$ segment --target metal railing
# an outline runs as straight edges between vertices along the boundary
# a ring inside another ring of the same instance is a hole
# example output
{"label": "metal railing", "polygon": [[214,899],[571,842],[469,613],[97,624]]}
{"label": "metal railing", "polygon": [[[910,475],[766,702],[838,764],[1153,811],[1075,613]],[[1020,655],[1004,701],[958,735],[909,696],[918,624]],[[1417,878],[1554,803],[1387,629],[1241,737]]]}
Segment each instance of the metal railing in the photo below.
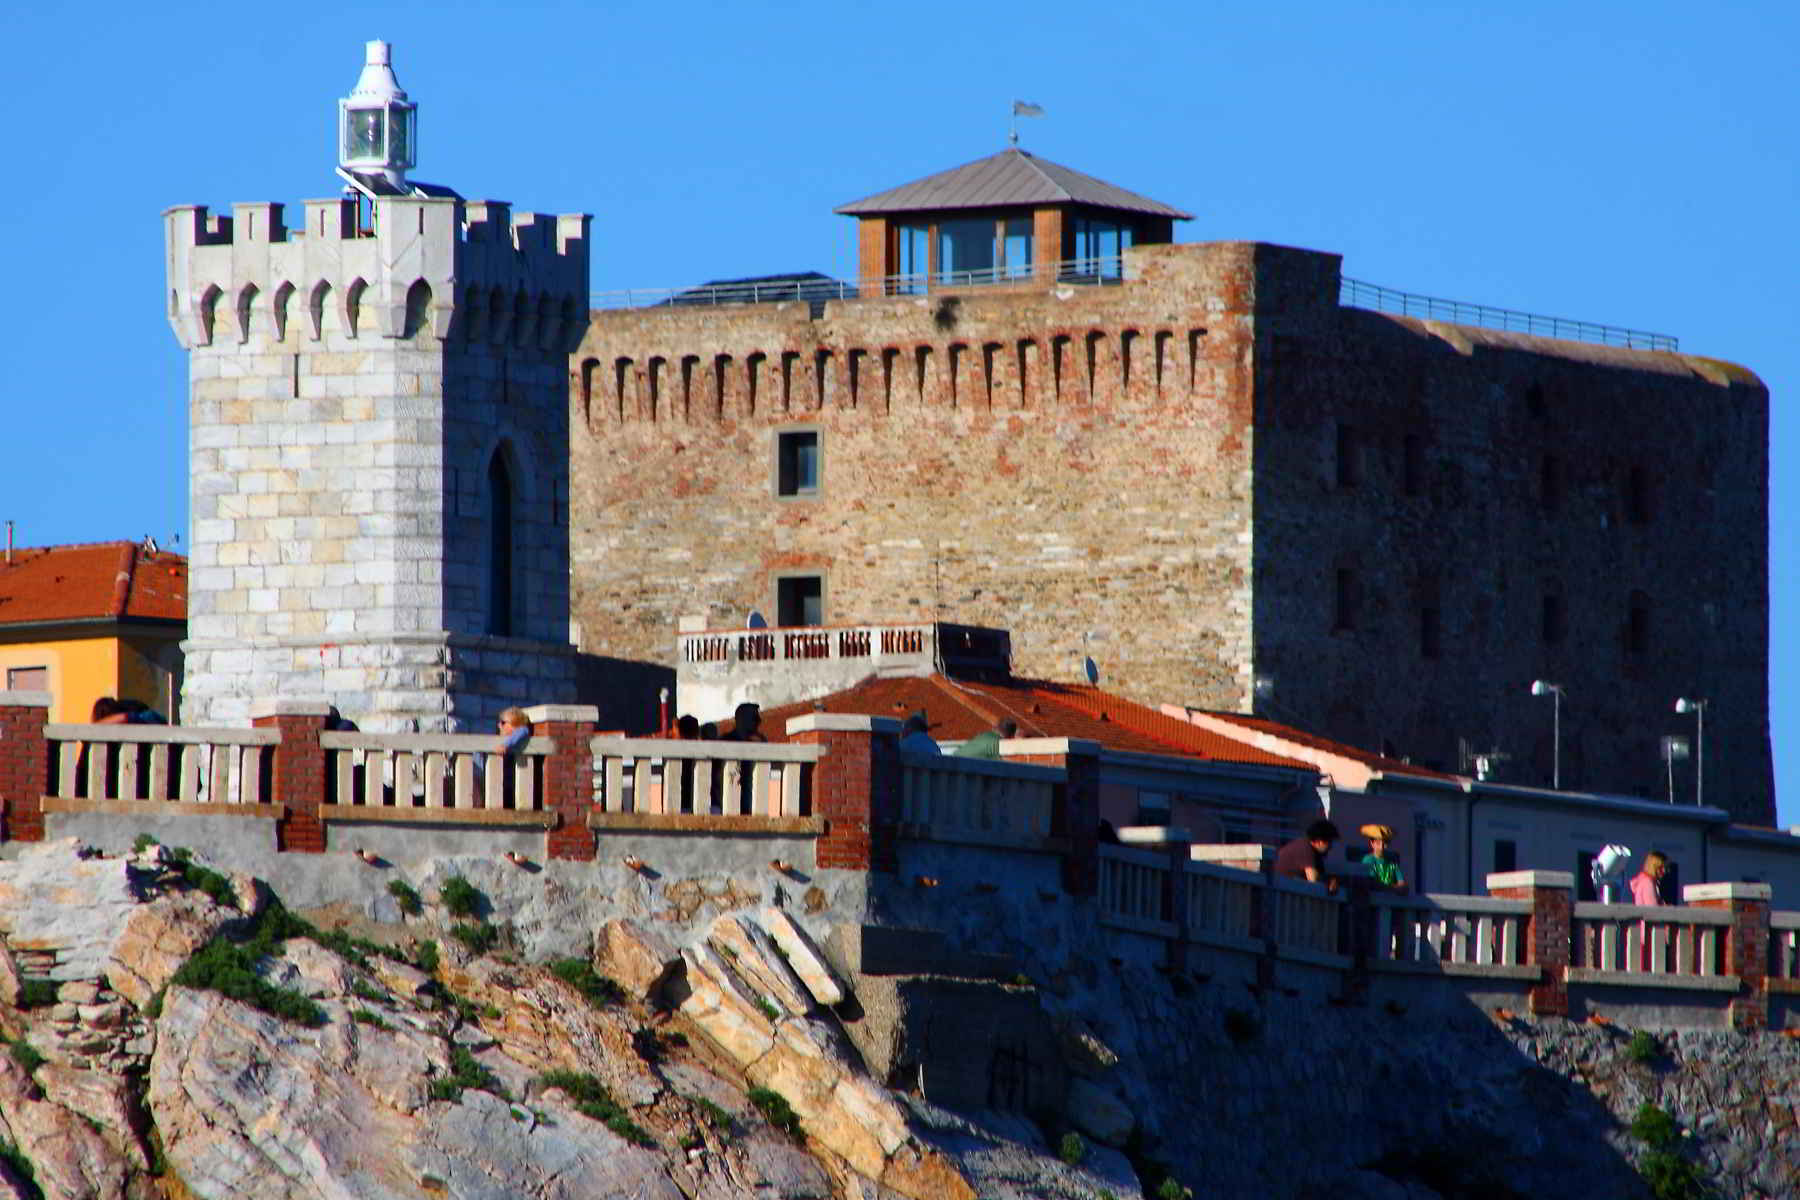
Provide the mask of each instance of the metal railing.
{"label": "metal railing", "polygon": [[1408,293],[1345,277],[1341,279],[1340,304],[1414,317],[1636,349],[1674,351],[1680,347],[1677,337],[1580,320],[1547,316],[1496,307]]}
{"label": "metal railing", "polygon": [[733,305],[801,301],[816,305],[832,300],[929,293],[941,289],[1041,282],[1104,286],[1121,284],[1125,276],[1122,255],[1083,258],[1024,266],[1004,266],[966,271],[945,271],[894,275],[858,281],[812,278],[743,281],[678,288],[629,288],[590,293],[590,305],[597,309]]}

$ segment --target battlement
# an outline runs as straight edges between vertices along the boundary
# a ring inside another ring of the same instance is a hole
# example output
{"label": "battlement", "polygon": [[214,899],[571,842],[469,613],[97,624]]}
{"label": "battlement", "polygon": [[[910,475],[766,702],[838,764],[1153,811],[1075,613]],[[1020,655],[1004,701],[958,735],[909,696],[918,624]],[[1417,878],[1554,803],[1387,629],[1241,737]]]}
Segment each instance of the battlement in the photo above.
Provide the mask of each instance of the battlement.
{"label": "battlement", "polygon": [[536,348],[548,354],[568,353],[585,331],[590,216],[583,214],[514,213],[506,202],[434,197],[389,197],[374,201],[372,221],[363,225],[355,198],[305,200],[302,225],[287,225],[284,204],[267,202],[233,204],[231,216],[213,213],[204,205],[178,205],[164,212],[168,282],[167,314],[178,341],[187,349],[252,342],[294,343],[295,352],[322,341],[334,330],[346,336],[409,339],[424,335]]}

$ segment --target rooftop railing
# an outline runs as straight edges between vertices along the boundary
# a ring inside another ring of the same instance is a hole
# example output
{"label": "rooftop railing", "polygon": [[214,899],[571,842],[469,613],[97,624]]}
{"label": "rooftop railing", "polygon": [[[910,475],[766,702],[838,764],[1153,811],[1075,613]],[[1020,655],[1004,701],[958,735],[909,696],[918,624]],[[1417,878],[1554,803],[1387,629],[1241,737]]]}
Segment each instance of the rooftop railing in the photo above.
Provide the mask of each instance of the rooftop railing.
{"label": "rooftop railing", "polygon": [[1341,279],[1340,304],[1413,317],[1642,350],[1678,351],[1678,339],[1673,336],[1579,320],[1549,316],[1404,292],[1345,277]]}
{"label": "rooftop railing", "polygon": [[591,292],[590,303],[595,309],[731,305],[800,301],[811,303],[867,297],[924,294],[945,289],[1052,281],[1065,284],[1106,286],[1123,283],[1123,257],[1114,255],[1022,266],[1003,266],[973,270],[901,274],[857,281],[836,280],[824,277],[735,281],[682,288],[640,288]]}
{"label": "rooftop railing", "polygon": [[[1124,257],[1106,256],[1024,266],[1000,266],[975,270],[900,274],[856,281],[817,276],[734,281],[681,288],[631,288],[590,293],[590,304],[595,309],[734,305],[802,301],[820,309],[826,301],[871,297],[925,294],[946,289],[1040,282],[1083,285],[1116,285],[1124,282]],[[1674,336],[1583,320],[1552,316],[1407,292],[1342,276],[1339,304],[1426,319],[1643,350],[1678,351],[1680,342]]]}

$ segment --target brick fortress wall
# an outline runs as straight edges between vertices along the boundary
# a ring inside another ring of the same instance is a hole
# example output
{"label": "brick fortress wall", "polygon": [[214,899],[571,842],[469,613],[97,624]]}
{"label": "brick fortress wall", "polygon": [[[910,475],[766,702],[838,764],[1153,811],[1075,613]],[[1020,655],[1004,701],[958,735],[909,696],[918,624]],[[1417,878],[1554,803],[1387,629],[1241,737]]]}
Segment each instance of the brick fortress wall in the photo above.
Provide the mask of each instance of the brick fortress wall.
{"label": "brick fortress wall", "polygon": [[[1656,737],[1693,728],[1669,710],[1676,694],[1708,696],[1708,799],[1751,821],[1773,819],[1766,720],[1766,390],[1746,371],[1705,360],[1409,321],[1337,306],[1337,256],[1254,243],[1138,247],[1124,285],[1000,288],[827,303],[816,319],[803,303],[596,312],[572,363],[572,608],[586,644],[623,658],[669,662],[678,616],[736,627],[752,607],[775,619],[775,582],[785,571],[823,574],[827,624],[935,618],[1010,628],[1018,673],[1072,680],[1091,654],[1107,687],[1144,701],[1261,711],[1345,740],[1457,766],[1458,741],[1513,754],[1501,777],[1548,784],[1550,711],[1525,691],[1538,676],[1566,685],[1564,785],[1662,795]],[[823,486],[812,500],[774,496],[775,435],[803,427],[820,431]],[[1353,629],[1338,629],[1339,570],[1349,571]],[[1544,595],[1557,596],[1558,641],[1543,643]],[[1556,460],[1553,504],[1540,499],[1546,454]],[[1252,700],[1256,675],[1273,678],[1273,695]]]}
{"label": "brick fortress wall", "polygon": [[[1255,537],[1257,670],[1274,678],[1274,704],[1333,737],[1380,750],[1384,743],[1450,770],[1464,769],[1458,746],[1510,753],[1497,778],[1548,786],[1553,760],[1552,700],[1528,694],[1536,678],[1562,684],[1562,782],[1565,787],[1665,798],[1668,786],[1658,738],[1695,733],[1695,718],[1672,711],[1677,696],[1707,697],[1705,799],[1752,823],[1774,823],[1767,713],[1767,391],[1747,370],[1708,360],[1407,319],[1354,309],[1287,309],[1259,321]],[[1675,801],[1694,803],[1694,762],[1676,764]],[[1351,612],[1339,612],[1343,583]]]}
{"label": "brick fortress wall", "polygon": [[[1017,671],[1074,680],[1085,654],[1098,660],[1107,685],[1236,706],[1249,683],[1236,667],[1249,654],[1247,322],[1240,304],[1242,256],[1226,249],[1183,263],[1190,298],[1133,286],[995,290],[831,303],[815,321],[804,303],[597,313],[576,358],[572,447],[574,612],[586,644],[616,655],[668,661],[678,616],[703,613],[712,624],[740,626],[751,607],[774,617],[774,580],[784,571],[823,572],[828,623],[944,618],[1011,628]],[[822,485],[817,499],[778,499],[772,491],[776,431],[810,426],[821,431]]]}

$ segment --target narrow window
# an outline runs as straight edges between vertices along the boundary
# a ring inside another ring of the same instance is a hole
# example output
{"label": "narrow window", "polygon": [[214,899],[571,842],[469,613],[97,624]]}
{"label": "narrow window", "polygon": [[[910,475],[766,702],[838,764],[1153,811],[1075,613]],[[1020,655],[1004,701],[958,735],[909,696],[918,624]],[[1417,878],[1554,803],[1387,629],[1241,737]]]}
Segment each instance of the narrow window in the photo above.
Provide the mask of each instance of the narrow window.
{"label": "narrow window", "polygon": [[597,359],[590,358],[583,361],[581,368],[581,395],[584,424],[592,426],[592,405],[594,378],[600,365]]}
{"label": "narrow window", "polygon": [[1416,434],[1408,434],[1404,439],[1403,448],[1402,483],[1404,496],[1413,497],[1420,495],[1423,489],[1424,471],[1424,451],[1422,438]]}
{"label": "narrow window", "polygon": [[627,396],[633,363],[630,358],[620,357],[615,360],[615,395],[618,419],[623,420],[627,415]]}
{"label": "narrow window", "polygon": [[502,455],[496,451],[490,462],[488,473],[489,499],[489,600],[486,633],[497,636],[511,636],[514,631],[513,510],[511,481]]}
{"label": "narrow window", "polygon": [[1628,522],[1641,525],[1649,523],[1651,516],[1650,485],[1647,470],[1640,465],[1633,465],[1628,470],[1626,480],[1626,514]]}
{"label": "narrow window", "polygon": [[1500,839],[1493,843],[1493,873],[1511,872],[1517,869],[1517,849],[1516,842],[1512,840]]}
{"label": "narrow window", "polygon": [[823,577],[816,575],[782,577],[777,580],[777,600],[776,607],[779,627],[818,626],[823,623]]}
{"label": "narrow window", "polygon": [[1633,592],[1630,597],[1626,635],[1626,650],[1634,656],[1648,653],[1650,645],[1650,604],[1647,596],[1641,592]]}
{"label": "narrow window", "polygon": [[809,497],[818,495],[820,476],[820,456],[819,435],[816,430],[782,432],[777,435],[777,495],[784,497]]}
{"label": "narrow window", "polygon": [[1542,598],[1541,625],[1541,640],[1548,645],[1560,644],[1564,639],[1566,632],[1566,620],[1563,600],[1559,595],[1548,594]]}
{"label": "narrow window", "polygon": [[1357,626],[1357,610],[1358,590],[1355,570],[1350,568],[1338,568],[1335,573],[1334,617],[1333,628],[1337,630],[1354,630]]}
{"label": "narrow window", "polygon": [[1538,383],[1532,383],[1528,388],[1526,394],[1526,406],[1528,414],[1534,419],[1543,421],[1547,416],[1547,401],[1545,391],[1542,385]]}
{"label": "narrow window", "polygon": [[1355,428],[1340,422],[1336,428],[1336,483],[1340,488],[1356,487],[1361,477],[1360,448]]}
{"label": "narrow window", "polygon": [[1419,631],[1421,656],[1430,659],[1438,658],[1440,653],[1440,614],[1438,608],[1430,606],[1419,609]]}
{"label": "narrow window", "polygon": [[1554,510],[1561,504],[1563,490],[1563,476],[1561,460],[1555,455],[1545,454],[1540,463],[1539,497],[1542,504],[1546,509]]}

